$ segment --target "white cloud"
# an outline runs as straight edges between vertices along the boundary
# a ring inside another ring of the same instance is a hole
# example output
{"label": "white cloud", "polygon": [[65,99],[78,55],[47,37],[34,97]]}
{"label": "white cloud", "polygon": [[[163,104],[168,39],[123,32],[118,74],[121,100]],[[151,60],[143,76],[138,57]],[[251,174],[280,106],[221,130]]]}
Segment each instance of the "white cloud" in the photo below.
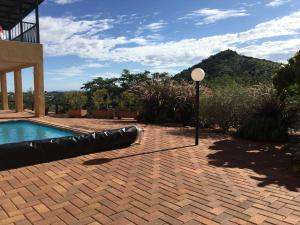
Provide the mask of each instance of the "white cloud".
{"label": "white cloud", "polygon": [[268,41],[261,43],[263,44],[252,45],[242,48],[239,49],[239,53],[240,52],[247,55],[254,56],[260,58],[266,58],[270,59],[270,58],[274,59],[278,61],[287,61],[285,60],[291,57],[291,53],[293,53],[298,50],[299,50],[300,42],[300,38],[295,38],[293,39],[286,40],[280,41]]}
{"label": "white cloud", "polygon": [[241,3],[242,6],[245,7],[252,7],[258,5],[259,5],[263,2],[259,1],[254,1],[256,2],[250,2],[252,3],[246,2]]}
{"label": "white cloud", "polygon": [[77,20],[73,17],[53,18],[55,17],[41,17],[40,22],[41,29],[46,31],[41,33],[41,39],[49,44],[50,43],[58,43],[63,42],[70,38],[78,36],[83,36],[91,38],[95,35],[106,30],[112,29],[114,24],[114,19],[92,20]]}
{"label": "white cloud", "polygon": [[[210,36],[197,39],[184,39],[179,41],[155,42],[139,37],[135,38],[129,38],[124,36],[109,38],[102,38],[100,33],[110,28],[113,24],[108,26],[106,22],[96,20],[94,21],[78,21],[74,18],[70,17],[57,19],[46,17],[41,17],[41,23],[43,42],[48,56],[61,56],[72,55],[87,59],[91,59],[100,62],[133,62],[142,64],[152,70],[163,68],[171,71],[175,68],[186,67],[198,62],[212,54],[230,48],[255,57],[274,59],[281,61],[300,48],[300,10],[287,16],[271,20],[257,25],[251,29],[241,32]],[[66,72],[78,74],[78,69],[72,68]],[[276,41],[271,39],[276,37]]]}
{"label": "white cloud", "polygon": [[62,5],[75,3],[76,2],[83,1],[81,0],[52,0],[54,3]]}
{"label": "white cloud", "polygon": [[140,45],[144,45],[148,42],[142,38],[133,38],[129,39],[125,37],[107,38],[100,38],[103,32],[113,28],[116,21],[112,19],[88,20],[78,20],[74,17],[64,17],[60,18],[48,17],[40,17],[41,37],[41,41],[45,44],[46,54],[53,56],[78,55],[84,58],[95,58],[90,56],[90,52],[97,51],[107,54],[109,50],[117,46],[132,43]]}
{"label": "white cloud", "polygon": [[276,7],[286,4],[292,0],[273,0],[267,4],[267,6],[274,7]]}
{"label": "white cloud", "polygon": [[143,26],[143,29],[153,31],[151,32],[156,32],[160,30],[166,26],[168,24],[165,22],[161,22],[163,21],[159,22],[153,23]]}
{"label": "white cloud", "polygon": [[68,77],[85,76],[87,75],[87,70],[89,69],[98,68],[102,68],[106,66],[105,64],[95,63],[89,63],[83,64],[76,66],[72,66],[59,69],[51,70],[48,73],[47,71],[47,75],[50,75],[52,78],[52,80],[62,80]]}
{"label": "white cloud", "polygon": [[120,73],[106,72],[104,72],[100,74],[96,74],[90,77],[92,78],[96,78],[100,77],[104,78],[119,77],[120,75]]}
{"label": "white cloud", "polygon": [[136,33],[138,35],[142,33],[144,32],[142,31],[149,31],[154,33],[158,32],[162,29],[165,28],[168,23],[167,23],[163,21],[159,21],[159,22],[152,23],[139,27]]}
{"label": "white cloud", "polygon": [[247,10],[241,9],[236,10],[234,9],[225,9],[227,10],[216,9],[204,8],[192,12],[188,14],[183,17],[179,18],[179,20],[190,19],[197,19],[197,21],[200,17],[200,21],[196,22],[196,24],[200,25],[205,24],[209,24],[214,23],[218,21],[228,19],[228,18],[239,17],[248,16],[249,14],[245,11]]}

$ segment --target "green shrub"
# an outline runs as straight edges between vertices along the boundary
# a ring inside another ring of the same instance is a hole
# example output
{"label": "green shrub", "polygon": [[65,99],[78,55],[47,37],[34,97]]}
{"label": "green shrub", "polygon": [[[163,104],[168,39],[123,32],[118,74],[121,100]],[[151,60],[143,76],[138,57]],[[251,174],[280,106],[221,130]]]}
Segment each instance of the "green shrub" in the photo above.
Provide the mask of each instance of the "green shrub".
{"label": "green shrub", "polygon": [[273,118],[261,117],[252,117],[247,123],[240,127],[240,128],[237,133],[237,136],[244,138],[253,140],[266,141],[276,141],[280,142],[287,141],[288,137],[288,135],[287,130],[283,127],[281,127],[281,124]]}
{"label": "green shrub", "polygon": [[288,130],[290,126],[293,116],[293,112],[288,110],[284,102],[280,101],[274,94],[265,97],[262,101],[258,102],[258,105],[254,113],[250,116],[248,120],[243,123],[237,132],[238,136],[243,138],[262,141],[270,141],[283,142],[288,140]]}
{"label": "green shrub", "polygon": [[65,113],[69,110],[70,106],[69,106],[64,92],[59,92],[53,91],[55,92],[45,92],[45,97],[46,103],[49,108],[49,111],[53,111],[58,114],[59,113]]}
{"label": "green shrub", "polygon": [[[234,81],[230,80],[224,84],[220,84],[210,88],[201,87],[200,94],[200,125],[203,127],[214,127],[219,126],[226,132],[231,128],[239,129],[242,124],[249,119],[261,103],[265,96],[269,96],[272,91],[272,87],[265,85],[243,86]],[[180,123],[191,125],[195,125],[195,88],[194,84],[183,82],[178,82],[166,77],[162,79],[153,79],[142,83],[132,88],[131,91],[136,94],[141,101],[140,120],[152,123],[167,123],[171,122]]]}
{"label": "green shrub", "polygon": [[223,131],[227,132],[229,128],[238,128],[243,121],[252,113],[254,105],[256,102],[256,96],[254,96],[252,88],[242,86],[235,83],[231,83],[216,87],[210,91],[210,93],[201,95],[200,106],[200,114],[203,125],[211,127],[219,126]]}
{"label": "green shrub", "polygon": [[108,109],[112,102],[111,97],[108,92],[107,89],[99,89],[94,92],[93,91],[92,98],[94,106],[98,109],[104,109],[102,108]]}
{"label": "green shrub", "polygon": [[137,110],[139,103],[138,97],[134,94],[128,91],[123,91],[125,92],[122,92],[118,106],[118,109],[121,110]]}
{"label": "green shrub", "polygon": [[193,119],[194,115],[194,106],[195,92],[194,85],[189,84],[185,82],[178,82],[173,80],[169,77],[161,77],[157,79],[155,78],[144,82],[131,88],[131,92],[135,94],[139,98],[140,102],[140,115],[139,119],[142,121],[152,123],[167,123],[174,122],[179,123],[190,124]]}
{"label": "green shrub", "polygon": [[281,97],[285,97],[289,95],[292,96],[296,95],[300,96],[300,51],[298,51],[293,57],[288,60],[288,64],[282,66],[274,76],[273,79],[274,86],[275,86],[278,92],[278,93]]}
{"label": "green shrub", "polygon": [[87,97],[83,92],[77,91],[72,91],[70,92],[66,92],[64,95],[65,98],[67,103],[70,107],[72,109],[81,109],[85,106],[87,101]]}
{"label": "green shrub", "polygon": [[34,94],[32,89],[27,90],[29,91],[23,93],[23,97],[24,101],[23,99],[24,104],[24,108],[27,109],[33,110],[34,108]]}

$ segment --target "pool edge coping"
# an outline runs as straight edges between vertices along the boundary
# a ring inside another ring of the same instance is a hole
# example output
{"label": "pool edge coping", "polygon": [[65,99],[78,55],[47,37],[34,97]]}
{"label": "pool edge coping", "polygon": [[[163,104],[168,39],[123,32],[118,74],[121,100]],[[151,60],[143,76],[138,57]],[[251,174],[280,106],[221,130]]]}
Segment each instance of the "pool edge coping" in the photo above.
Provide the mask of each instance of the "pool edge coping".
{"label": "pool edge coping", "polygon": [[26,119],[22,118],[23,119],[8,119],[4,121],[0,121],[0,125],[1,123],[12,122],[19,122],[17,121],[23,122],[21,121],[27,122],[31,122],[33,123],[56,128],[66,131],[74,132],[75,133],[74,137],[76,135],[87,134],[92,133],[92,131],[83,129],[75,128],[65,125],[60,125],[55,123],[42,121],[37,119],[30,118]]}

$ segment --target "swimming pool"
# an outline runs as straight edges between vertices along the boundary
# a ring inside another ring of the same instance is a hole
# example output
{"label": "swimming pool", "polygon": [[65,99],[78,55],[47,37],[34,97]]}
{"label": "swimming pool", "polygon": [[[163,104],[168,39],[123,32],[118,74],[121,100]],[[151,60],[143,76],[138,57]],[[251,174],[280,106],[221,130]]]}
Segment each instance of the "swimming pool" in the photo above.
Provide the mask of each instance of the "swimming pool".
{"label": "swimming pool", "polygon": [[1,122],[0,125],[0,145],[3,144],[16,143],[26,141],[41,140],[45,139],[65,137],[77,135],[76,134],[75,132],[68,131],[61,129],[28,121],[11,121],[9,122]]}
{"label": "swimming pool", "polygon": [[16,122],[0,122],[0,171],[11,169],[15,169],[20,167],[43,163],[94,153],[111,150],[123,147],[127,147],[134,143],[138,140],[141,131],[136,126],[132,126],[121,128],[89,133],[77,131],[74,132],[33,122],[27,121],[18,121]]}

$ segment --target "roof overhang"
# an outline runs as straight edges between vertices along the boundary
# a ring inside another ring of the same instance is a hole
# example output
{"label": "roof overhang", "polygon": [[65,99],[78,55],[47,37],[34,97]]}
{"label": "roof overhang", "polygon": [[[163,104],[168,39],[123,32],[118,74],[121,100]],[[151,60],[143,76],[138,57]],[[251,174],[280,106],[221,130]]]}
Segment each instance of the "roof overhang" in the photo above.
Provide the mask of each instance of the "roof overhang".
{"label": "roof overhang", "polygon": [[0,27],[1,25],[4,30],[9,30],[13,28],[15,26],[23,19],[27,16],[35,9],[37,5],[42,3],[45,0],[0,0]]}

